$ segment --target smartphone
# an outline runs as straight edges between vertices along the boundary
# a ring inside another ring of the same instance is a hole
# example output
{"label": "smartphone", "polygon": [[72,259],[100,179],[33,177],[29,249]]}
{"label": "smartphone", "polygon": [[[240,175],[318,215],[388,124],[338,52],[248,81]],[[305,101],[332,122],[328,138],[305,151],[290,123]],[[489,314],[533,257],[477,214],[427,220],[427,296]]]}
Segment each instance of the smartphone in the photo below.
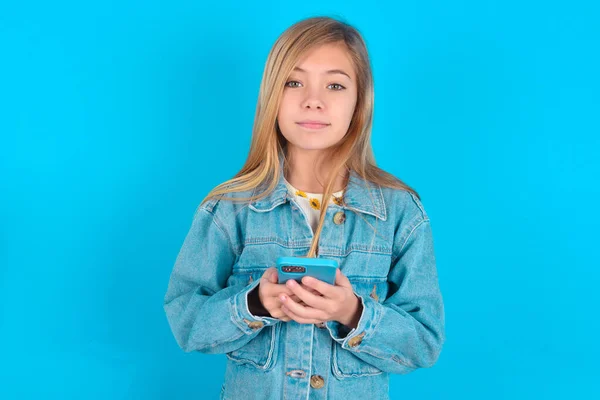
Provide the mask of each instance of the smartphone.
{"label": "smartphone", "polygon": [[336,273],[338,266],[338,261],[329,259],[301,257],[279,257],[276,261],[276,265],[278,273],[278,283],[284,283],[288,280],[293,279],[301,283],[302,276],[310,276],[333,285],[335,282]]}

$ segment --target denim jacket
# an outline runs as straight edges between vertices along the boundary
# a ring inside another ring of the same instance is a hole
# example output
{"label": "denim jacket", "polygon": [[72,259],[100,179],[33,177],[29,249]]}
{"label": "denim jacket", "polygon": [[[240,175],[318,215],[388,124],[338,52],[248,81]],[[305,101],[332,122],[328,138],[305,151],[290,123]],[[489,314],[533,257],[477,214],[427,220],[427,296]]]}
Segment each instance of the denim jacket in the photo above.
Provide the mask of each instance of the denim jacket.
{"label": "denim jacket", "polygon": [[[196,211],[172,271],[163,303],[169,325],[178,344],[184,351],[226,355],[227,361],[220,399],[389,399],[389,374],[407,374],[418,368],[431,367],[438,358],[445,338],[443,302],[438,282],[430,221],[420,201],[409,191],[385,188],[363,180],[354,172],[350,173],[343,206],[329,205],[319,241],[318,257],[337,260],[341,270],[348,278],[363,307],[357,327],[351,329],[333,320],[322,324],[306,324],[252,315],[248,307],[248,293],[257,286],[263,273],[281,256],[306,256],[314,235],[306,216],[287,189],[281,168],[281,177],[275,189],[265,198],[249,203],[236,203],[222,199],[212,199],[203,203]],[[254,191],[230,194],[226,196],[249,197]]]}

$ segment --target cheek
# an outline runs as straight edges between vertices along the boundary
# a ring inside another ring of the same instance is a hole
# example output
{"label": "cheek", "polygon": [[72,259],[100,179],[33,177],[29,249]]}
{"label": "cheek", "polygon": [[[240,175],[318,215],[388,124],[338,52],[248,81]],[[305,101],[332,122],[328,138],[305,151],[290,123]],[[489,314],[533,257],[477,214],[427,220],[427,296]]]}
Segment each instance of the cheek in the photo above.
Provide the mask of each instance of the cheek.
{"label": "cheek", "polygon": [[339,124],[344,126],[349,125],[351,120],[354,113],[355,106],[356,100],[349,99],[346,101],[338,103],[335,112]]}
{"label": "cheek", "polygon": [[289,103],[290,103],[289,99],[283,98],[279,106],[278,113],[278,119],[280,124],[284,125],[288,124],[291,119],[290,110],[291,108]]}
{"label": "cheek", "polygon": [[288,140],[290,140],[290,135],[289,137],[291,131],[294,127],[294,119],[292,114],[290,111],[291,109],[288,103],[282,101],[279,107],[277,115],[277,122],[282,133],[284,137]]}

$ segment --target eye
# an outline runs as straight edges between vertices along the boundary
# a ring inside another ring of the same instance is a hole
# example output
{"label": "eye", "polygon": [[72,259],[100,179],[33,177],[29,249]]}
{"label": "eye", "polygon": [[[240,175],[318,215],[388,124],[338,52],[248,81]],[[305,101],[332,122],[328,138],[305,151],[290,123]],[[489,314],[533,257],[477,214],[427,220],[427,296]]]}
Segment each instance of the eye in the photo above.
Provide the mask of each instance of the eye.
{"label": "eye", "polygon": [[328,86],[336,86],[340,88],[338,89],[333,89],[336,91],[340,91],[344,89],[345,89],[345,87],[339,84],[335,83],[332,84]]}
{"label": "eye", "polygon": [[285,86],[288,87],[298,87],[296,86],[291,86],[289,85],[295,83],[299,84],[299,82],[295,81],[290,81],[286,82]]}
{"label": "eye", "polygon": [[[291,80],[291,81],[286,82],[285,86],[288,87],[295,88],[300,86],[301,84],[300,82]],[[327,86],[330,87],[332,86],[336,88],[332,89],[335,91],[340,91],[346,89],[343,85],[335,83],[333,83]]]}

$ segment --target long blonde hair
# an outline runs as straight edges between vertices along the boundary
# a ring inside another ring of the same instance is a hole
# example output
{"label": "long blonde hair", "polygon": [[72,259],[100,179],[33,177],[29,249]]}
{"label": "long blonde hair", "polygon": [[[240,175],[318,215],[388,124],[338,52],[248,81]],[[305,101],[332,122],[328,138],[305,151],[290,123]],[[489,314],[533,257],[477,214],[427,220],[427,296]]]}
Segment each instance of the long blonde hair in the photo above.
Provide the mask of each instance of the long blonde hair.
{"label": "long blonde hair", "polygon": [[[247,159],[241,170],[231,179],[215,187],[203,200],[201,204],[210,199],[218,197],[232,201],[251,202],[264,198],[275,188],[280,178],[280,155],[286,156],[287,142],[281,133],[277,121],[278,110],[286,81],[297,62],[311,49],[326,44],[344,44],[353,64],[357,78],[357,101],[353,116],[346,135],[335,145],[326,150],[328,162],[332,165],[325,187],[319,223],[314,235],[307,257],[316,257],[318,242],[325,218],[325,213],[334,189],[334,183],[337,176],[344,172],[354,171],[363,179],[382,186],[409,191],[420,199],[416,191],[394,176],[377,167],[373,153],[370,139],[372,126],[374,98],[372,71],[365,42],[357,29],[344,22],[328,17],[312,17],[297,22],[282,33],[271,49],[267,59],[260,87],[252,134],[251,145]],[[264,191],[246,198],[222,197],[228,193],[249,191],[265,186]]]}

